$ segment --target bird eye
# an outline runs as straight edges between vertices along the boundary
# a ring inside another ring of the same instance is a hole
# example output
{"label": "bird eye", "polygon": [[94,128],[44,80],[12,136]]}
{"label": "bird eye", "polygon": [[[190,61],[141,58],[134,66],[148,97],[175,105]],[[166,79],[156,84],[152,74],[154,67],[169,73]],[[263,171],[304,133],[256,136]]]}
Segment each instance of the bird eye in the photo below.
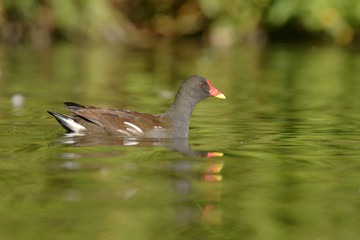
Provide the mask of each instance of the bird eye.
{"label": "bird eye", "polygon": [[203,87],[204,87],[204,83],[200,83],[200,86]]}

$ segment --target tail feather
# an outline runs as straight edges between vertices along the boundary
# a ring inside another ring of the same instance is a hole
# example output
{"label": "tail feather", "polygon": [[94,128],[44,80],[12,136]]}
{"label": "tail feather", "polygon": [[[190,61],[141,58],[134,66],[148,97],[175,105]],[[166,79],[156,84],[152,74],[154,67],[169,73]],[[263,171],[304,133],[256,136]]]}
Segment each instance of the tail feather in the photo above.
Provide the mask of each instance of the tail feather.
{"label": "tail feather", "polygon": [[69,132],[81,132],[86,130],[86,128],[77,122],[73,117],[55,112],[51,111],[46,111],[55,118],[60,124],[63,128]]}

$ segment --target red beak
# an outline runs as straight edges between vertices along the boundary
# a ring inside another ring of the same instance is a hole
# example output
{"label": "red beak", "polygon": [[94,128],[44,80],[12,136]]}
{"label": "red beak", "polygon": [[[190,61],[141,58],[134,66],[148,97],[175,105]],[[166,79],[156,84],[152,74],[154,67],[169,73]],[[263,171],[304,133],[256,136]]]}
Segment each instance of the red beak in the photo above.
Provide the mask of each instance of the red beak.
{"label": "red beak", "polygon": [[213,87],[208,79],[207,78],[207,82],[210,88],[210,92],[209,90],[211,96],[222,99],[226,99],[225,95],[220,92],[220,91]]}

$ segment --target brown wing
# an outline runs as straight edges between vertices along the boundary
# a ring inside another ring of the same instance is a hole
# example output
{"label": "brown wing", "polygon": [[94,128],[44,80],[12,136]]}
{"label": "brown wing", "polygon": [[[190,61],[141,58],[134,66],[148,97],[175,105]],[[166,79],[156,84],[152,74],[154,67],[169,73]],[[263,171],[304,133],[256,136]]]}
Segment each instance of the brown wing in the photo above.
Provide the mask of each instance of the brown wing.
{"label": "brown wing", "polygon": [[158,128],[160,127],[164,129],[168,128],[166,120],[158,116],[125,110],[116,109],[98,108],[90,106],[84,106],[74,103],[67,103],[65,105],[67,109],[74,113],[77,118],[76,120],[87,129],[87,131],[95,133],[105,133],[115,135],[141,137],[146,137],[147,132],[153,131],[154,128]]}

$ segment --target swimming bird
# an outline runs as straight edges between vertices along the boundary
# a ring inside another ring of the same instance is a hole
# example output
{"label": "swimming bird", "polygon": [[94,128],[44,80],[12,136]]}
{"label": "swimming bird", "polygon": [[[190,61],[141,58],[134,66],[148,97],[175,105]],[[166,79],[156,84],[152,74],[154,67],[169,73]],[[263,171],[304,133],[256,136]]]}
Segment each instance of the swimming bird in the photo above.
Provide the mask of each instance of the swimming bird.
{"label": "swimming bird", "polygon": [[125,110],[110,108],[101,108],[90,106],[84,106],[76,103],[68,102],[64,103],[65,107],[73,113],[73,116],[50,111],[47,112],[55,117],[62,127],[68,131],[80,134],[92,133],[114,135],[125,137],[150,138],[187,138],[189,129],[190,118],[196,104],[205,99],[212,96],[221,99],[225,99],[225,96],[220,91],[213,87],[208,79],[200,76],[195,75],[187,78],[181,85],[174,99],[172,106],[164,113],[155,115]]}

